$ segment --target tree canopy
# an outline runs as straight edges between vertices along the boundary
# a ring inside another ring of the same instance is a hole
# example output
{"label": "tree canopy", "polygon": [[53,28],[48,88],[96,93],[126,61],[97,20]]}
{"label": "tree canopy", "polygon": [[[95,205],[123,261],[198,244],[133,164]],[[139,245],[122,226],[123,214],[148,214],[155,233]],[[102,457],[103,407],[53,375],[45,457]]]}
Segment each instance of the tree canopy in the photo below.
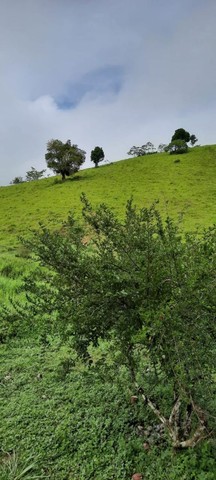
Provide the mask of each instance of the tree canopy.
{"label": "tree canopy", "polygon": [[129,155],[135,156],[136,157],[143,156],[147,154],[155,153],[155,149],[153,144],[150,141],[145,144],[139,147],[135,146],[131,147],[129,151],[126,153]]}
{"label": "tree canopy", "polygon": [[180,128],[176,130],[175,131],[171,139],[171,142],[178,140],[181,140],[187,143],[190,141],[190,133],[185,130],[186,129]]}
{"label": "tree canopy", "polygon": [[190,137],[190,142],[193,147],[198,140],[194,134],[193,133]]}
{"label": "tree canopy", "polygon": [[102,148],[103,147],[96,146],[91,152],[91,160],[95,165],[95,167],[98,167],[98,164],[102,161],[104,160],[105,156],[104,152]]}
{"label": "tree canopy", "polygon": [[171,141],[169,145],[165,147],[165,151],[170,153],[171,154],[180,154],[187,153],[188,149],[188,145],[187,144],[184,140],[178,139]]}
{"label": "tree canopy", "polygon": [[46,162],[48,167],[58,174],[61,174],[63,180],[67,177],[77,172],[85,160],[86,152],[78,148],[79,147],[75,144],[72,145],[70,140],[68,140],[64,143],[57,139],[51,139],[47,144],[47,152],[45,155]]}
{"label": "tree canopy", "polygon": [[[180,140],[185,142],[187,144],[189,141],[193,147],[198,140],[197,138],[194,134],[190,134],[189,132],[182,128],[180,128],[176,130],[175,131],[172,137],[171,142],[175,142]],[[178,152],[181,153],[183,152]]]}
{"label": "tree canopy", "polygon": [[162,143],[160,144],[159,144],[158,148],[158,152],[161,153],[165,152],[166,150],[167,144]]}

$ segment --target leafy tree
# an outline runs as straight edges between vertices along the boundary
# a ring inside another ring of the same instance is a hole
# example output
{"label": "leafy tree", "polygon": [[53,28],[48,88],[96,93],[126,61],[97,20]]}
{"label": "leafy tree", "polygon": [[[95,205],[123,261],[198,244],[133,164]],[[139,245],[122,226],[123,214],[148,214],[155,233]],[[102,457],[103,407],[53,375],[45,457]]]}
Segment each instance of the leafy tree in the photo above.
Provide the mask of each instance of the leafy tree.
{"label": "leafy tree", "polygon": [[11,184],[16,184],[23,183],[24,182],[23,177],[19,176],[15,177],[10,183]]}
{"label": "leafy tree", "polygon": [[183,140],[177,139],[179,140],[173,140],[165,149],[166,152],[170,152],[170,154],[180,154],[187,153],[188,149],[188,147],[187,143]]}
{"label": "leafy tree", "polygon": [[135,157],[143,156],[147,153],[146,152],[144,148],[144,146],[140,147],[132,146],[134,147],[131,147],[127,154],[130,155],[134,156]]}
{"label": "leafy tree", "polygon": [[141,146],[142,147],[137,147],[135,146],[131,147],[131,148],[127,154],[130,155],[132,155],[136,157],[143,156],[147,154],[155,153],[155,149],[153,144],[151,142],[147,142],[147,143]]}
{"label": "leafy tree", "polygon": [[62,174],[62,180],[65,180],[66,176],[69,176],[77,172],[82,164],[84,163],[85,159],[86,152],[80,149],[75,144],[71,145],[71,141],[69,140],[64,143],[57,139],[51,139],[47,144],[47,152],[45,155],[46,162],[48,167],[58,174]]}
{"label": "leafy tree", "polygon": [[[178,227],[168,218],[164,224],[154,205],[149,209],[136,210],[131,201],[127,204],[125,220],[121,222],[107,206],[101,205],[95,212],[83,195],[83,214],[86,227],[79,224],[71,214],[63,232],[53,233],[43,226],[40,236],[37,231],[32,240],[24,243],[31,247],[47,270],[27,279],[25,285],[32,310],[39,319],[44,315],[55,320],[64,330],[65,334],[72,336],[76,350],[84,358],[88,358],[90,345],[97,345],[101,338],[111,340],[117,351],[121,352],[120,361],[127,366],[135,394],[141,396],[147,406],[164,426],[175,448],[193,447],[199,442],[210,435],[213,391],[214,387],[212,380],[216,357],[215,342],[216,329],[215,314],[216,228],[211,228],[198,236],[188,235],[182,240]],[[86,244],[82,238],[89,238]]]}
{"label": "leafy tree", "polygon": [[148,142],[144,145],[143,146],[146,152],[146,154],[148,154],[155,153],[155,149],[153,144],[151,143],[153,142],[148,141],[150,142]]}
{"label": "leafy tree", "polygon": [[38,180],[43,177],[43,176],[46,171],[46,169],[40,170],[42,171],[38,171],[33,167],[31,167],[31,170],[26,172],[26,181],[31,181]]}
{"label": "leafy tree", "polygon": [[98,146],[96,146],[91,152],[91,160],[95,165],[95,167],[98,167],[99,162],[103,161],[105,157],[104,152],[102,148]]}
{"label": "leafy tree", "polygon": [[167,144],[160,143],[162,144],[159,144],[158,148],[158,152],[161,153],[165,152],[167,147]]}
{"label": "leafy tree", "polygon": [[190,133],[185,130],[186,129],[180,128],[176,130],[175,131],[172,137],[171,142],[178,140],[181,140],[187,143],[190,141]]}
{"label": "leafy tree", "polygon": [[193,133],[190,137],[190,142],[193,147],[198,140],[197,138]]}
{"label": "leafy tree", "polygon": [[195,145],[195,144],[198,140],[194,134],[190,135],[190,133],[186,131],[182,128],[175,130],[175,132],[172,137],[171,142],[172,143],[173,141],[180,140],[184,141],[186,143],[190,142],[192,146]]}

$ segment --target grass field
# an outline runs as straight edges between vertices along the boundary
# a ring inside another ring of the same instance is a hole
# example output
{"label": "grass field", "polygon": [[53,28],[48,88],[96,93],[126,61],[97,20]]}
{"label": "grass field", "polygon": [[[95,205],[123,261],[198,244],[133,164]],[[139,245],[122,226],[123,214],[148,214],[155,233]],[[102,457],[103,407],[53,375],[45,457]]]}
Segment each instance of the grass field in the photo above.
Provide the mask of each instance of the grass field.
{"label": "grass field", "polygon": [[149,206],[154,200],[159,200],[159,208],[162,214],[182,218],[182,228],[190,231],[211,225],[216,221],[216,186],[215,178],[216,170],[216,145],[193,148],[186,155],[172,156],[165,154],[158,154],[121,161],[115,163],[81,171],[74,177],[63,183],[57,178],[53,177],[34,182],[0,188],[0,247],[2,252],[12,250],[18,243],[17,235],[27,235],[29,228],[36,228],[41,220],[52,227],[59,226],[61,221],[65,219],[69,210],[73,208],[79,217],[81,211],[80,196],[83,191],[94,205],[104,202],[114,209],[121,217],[123,213],[125,204],[129,197],[133,196],[135,203],[139,206]]}
{"label": "grass field", "polygon": [[1,444],[0,457],[0,480],[36,479],[65,480],[129,480],[135,471],[142,471],[145,480],[215,480],[214,458],[210,456],[212,447],[208,444],[197,449],[177,454],[170,449],[166,441],[161,445],[154,444],[148,452],[143,449],[144,435],[140,434],[139,425],[155,425],[155,421],[141,402],[135,406],[131,405],[130,400],[131,391],[126,386],[124,371],[118,371],[118,375],[113,374],[109,379],[109,371],[103,372],[86,368],[76,357],[70,347],[62,344],[58,337],[53,339],[50,335],[45,344],[32,337],[13,341],[0,349],[1,411],[0,440]]}
{"label": "grass field", "polygon": [[[16,337],[5,341],[0,348],[0,393],[1,411],[0,434],[0,480],[29,480],[45,478],[51,480],[129,480],[134,472],[141,471],[147,480],[213,480],[216,474],[215,459],[215,445],[210,441],[184,452],[173,452],[165,438],[162,444],[153,443],[148,451],[143,448],[144,436],[140,434],[140,426],[155,428],[155,420],[142,403],[132,406],[130,402],[131,392],[124,368],[114,371],[97,367],[90,368],[82,363],[71,348],[70,341],[66,342],[59,338],[58,333],[40,332],[30,319],[28,329],[24,321]],[[159,154],[121,161],[115,163],[81,171],[73,178],[62,183],[59,178],[53,177],[34,182],[0,188],[0,303],[10,304],[10,299],[24,301],[20,289],[23,275],[36,268],[29,257],[29,253],[21,244],[18,237],[29,235],[30,229],[37,228],[40,221],[52,228],[58,228],[72,208],[80,218],[81,212],[80,194],[84,192],[93,205],[105,202],[123,217],[126,202],[132,195],[138,207],[147,206],[159,199],[159,209],[163,216],[170,215],[176,219],[181,218],[182,231],[195,231],[212,225],[216,220],[216,145],[193,148],[187,155],[174,156]]]}

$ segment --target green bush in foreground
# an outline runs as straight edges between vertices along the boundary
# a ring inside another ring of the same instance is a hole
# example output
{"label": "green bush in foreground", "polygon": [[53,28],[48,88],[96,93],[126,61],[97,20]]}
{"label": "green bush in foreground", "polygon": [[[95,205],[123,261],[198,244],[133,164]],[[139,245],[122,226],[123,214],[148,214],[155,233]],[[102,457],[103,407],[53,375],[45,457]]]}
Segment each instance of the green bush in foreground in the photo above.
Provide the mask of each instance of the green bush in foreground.
{"label": "green bush in foreground", "polygon": [[213,411],[212,400],[215,387],[213,380],[215,357],[215,264],[215,227],[205,231],[197,238],[188,234],[182,239],[176,226],[169,218],[163,223],[155,206],[137,211],[130,200],[127,205],[125,219],[122,223],[105,204],[94,211],[83,195],[83,206],[84,228],[71,214],[61,233],[52,233],[43,226],[40,235],[36,234],[33,240],[29,243],[41,262],[48,270],[48,274],[44,271],[35,278],[26,280],[26,287],[35,315],[45,314],[63,328],[65,334],[73,336],[73,344],[79,355],[90,361],[89,348],[97,346],[99,341],[107,339],[114,343],[113,355],[118,352],[116,363],[127,366],[136,395],[142,398],[146,405],[165,429],[173,447],[181,449],[195,446],[201,441],[211,436],[213,431]]}

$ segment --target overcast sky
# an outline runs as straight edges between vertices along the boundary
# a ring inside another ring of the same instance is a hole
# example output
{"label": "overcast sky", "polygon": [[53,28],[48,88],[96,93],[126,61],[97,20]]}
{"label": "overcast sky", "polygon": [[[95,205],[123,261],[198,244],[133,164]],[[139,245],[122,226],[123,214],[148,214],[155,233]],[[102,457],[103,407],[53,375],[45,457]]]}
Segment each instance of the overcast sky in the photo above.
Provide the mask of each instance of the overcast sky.
{"label": "overcast sky", "polygon": [[216,143],[216,0],[0,0],[0,185],[6,185],[16,176],[25,176],[26,171],[32,166],[38,169],[45,168],[46,142],[53,137],[64,141],[69,139],[87,152],[86,167],[90,165],[89,157],[92,148],[98,145],[103,147],[108,160],[113,161],[127,157],[127,152],[132,145],[141,145],[151,140],[157,147],[160,142],[168,143],[175,129],[182,127],[198,136],[199,144]]}

